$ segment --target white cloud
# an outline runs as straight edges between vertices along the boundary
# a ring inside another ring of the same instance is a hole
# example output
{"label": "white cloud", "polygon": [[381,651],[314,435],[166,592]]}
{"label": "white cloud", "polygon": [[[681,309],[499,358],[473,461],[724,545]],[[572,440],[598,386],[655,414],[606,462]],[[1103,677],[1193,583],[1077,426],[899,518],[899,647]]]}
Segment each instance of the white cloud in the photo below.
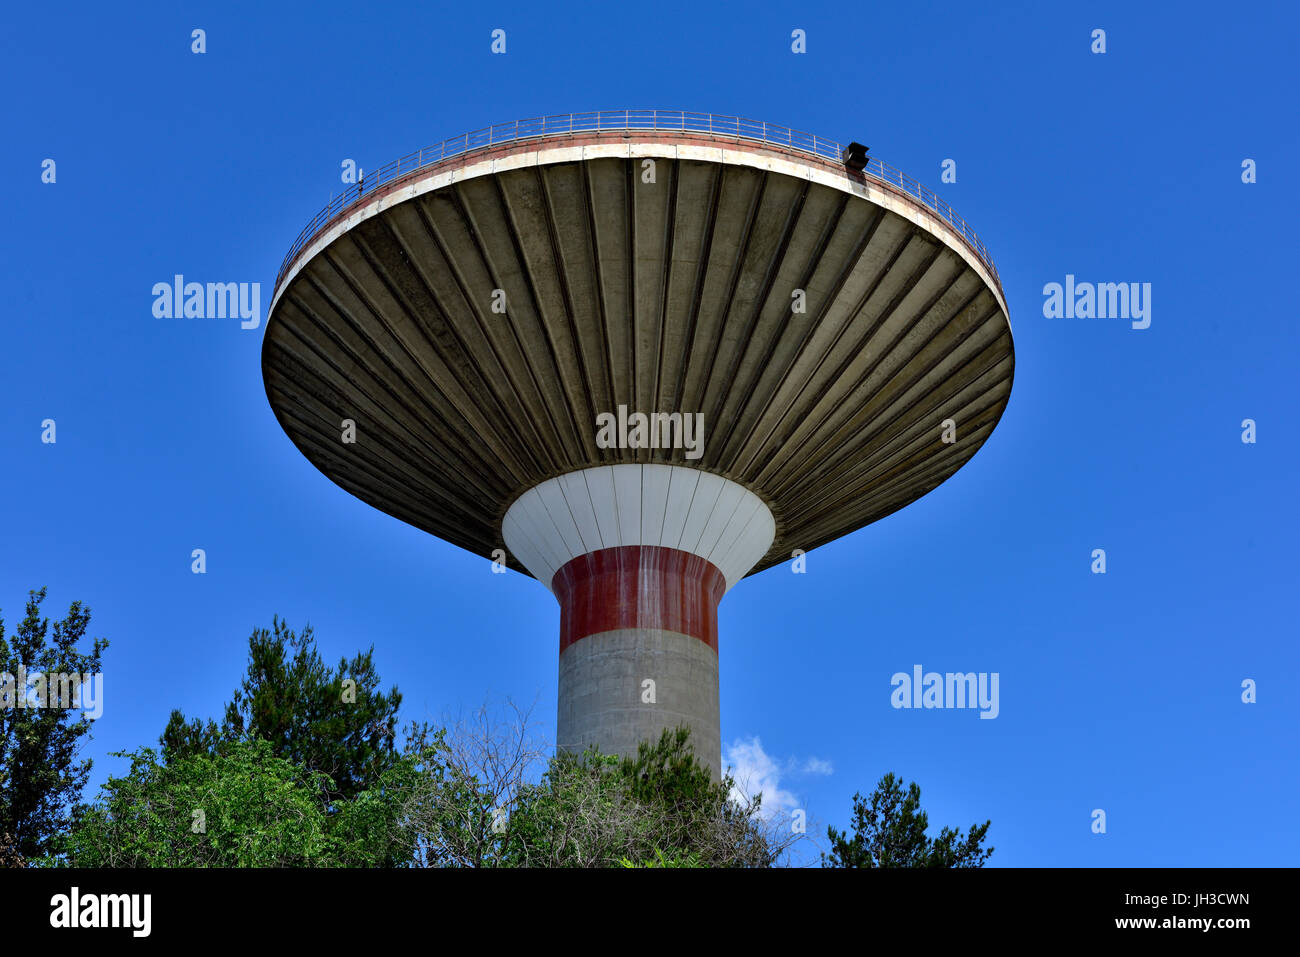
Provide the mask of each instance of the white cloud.
{"label": "white cloud", "polygon": [[805,763],[802,769],[803,773],[821,775],[829,775],[833,774],[833,768],[830,762],[816,757],[810,757]]}
{"label": "white cloud", "polygon": [[833,771],[830,762],[811,757],[801,766],[793,759],[782,764],[766,753],[759,738],[738,739],[725,749],[723,767],[729,767],[734,778],[733,797],[742,802],[760,795],[762,816],[769,819],[779,816],[786,816],[803,803],[792,792],[781,787],[782,775],[792,773],[829,774]]}

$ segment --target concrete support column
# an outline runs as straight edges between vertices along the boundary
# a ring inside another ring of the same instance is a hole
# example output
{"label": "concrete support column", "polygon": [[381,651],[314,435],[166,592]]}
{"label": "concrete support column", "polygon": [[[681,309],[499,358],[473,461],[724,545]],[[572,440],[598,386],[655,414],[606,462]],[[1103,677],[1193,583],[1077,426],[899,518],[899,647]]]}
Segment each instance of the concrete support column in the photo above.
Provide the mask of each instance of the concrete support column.
{"label": "concrete support column", "polygon": [[690,728],[694,752],[717,776],[720,771],[717,608],[726,588],[722,571],[705,559],[685,551],[655,546],[625,546],[591,552],[570,561],[555,574],[552,588],[561,605],[561,622],[557,730],[557,747],[576,753],[594,744],[606,753],[635,754],[639,742],[658,739],[663,730],[683,725]]}
{"label": "concrete support column", "polygon": [[764,556],[775,536],[775,523],[769,508],[747,488],[716,475],[680,465],[649,464],[595,467],[548,480],[514,501],[503,520],[502,534],[510,551],[557,596],[561,611],[557,745],[574,752],[595,744],[604,753],[634,755],[640,741],[657,740],[664,729],[689,726],[695,755],[717,776],[720,770],[718,651],[718,606],[722,596]]}

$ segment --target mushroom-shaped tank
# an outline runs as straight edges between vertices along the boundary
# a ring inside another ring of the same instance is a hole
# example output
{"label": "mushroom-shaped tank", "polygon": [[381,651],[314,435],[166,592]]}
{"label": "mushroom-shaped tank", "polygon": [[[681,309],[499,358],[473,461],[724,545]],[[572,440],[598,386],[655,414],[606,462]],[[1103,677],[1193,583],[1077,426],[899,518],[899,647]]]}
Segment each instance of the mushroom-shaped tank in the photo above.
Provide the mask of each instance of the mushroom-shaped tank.
{"label": "mushroom-shaped tank", "polygon": [[280,424],[309,460],[340,486],[379,509],[486,558],[501,548],[511,567],[539,578],[562,603],[558,745],[627,753],[666,726],[689,725],[702,761],[719,768],[716,604],[739,579],[867,525],[917,499],[956,472],[987,439],[1008,401],[1015,362],[1006,308],[993,263],[972,229],[934,194],[872,157],[862,172],[845,167],[838,144],[774,126],[705,114],[618,111],[521,121],[451,140],[368,175],[303,230],[277,280],[261,357],[268,398]]}

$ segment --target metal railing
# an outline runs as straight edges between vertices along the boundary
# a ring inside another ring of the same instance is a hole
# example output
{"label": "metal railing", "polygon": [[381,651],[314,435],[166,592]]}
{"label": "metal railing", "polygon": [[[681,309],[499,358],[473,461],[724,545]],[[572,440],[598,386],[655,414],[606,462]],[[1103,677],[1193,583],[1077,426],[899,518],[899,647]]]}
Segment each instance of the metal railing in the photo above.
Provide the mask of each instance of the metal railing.
{"label": "metal railing", "polygon": [[[296,256],[328,225],[370,192],[394,180],[421,169],[477,149],[533,138],[575,133],[613,131],[659,131],[699,132],[776,145],[804,152],[840,163],[844,146],[836,141],[761,121],[705,113],[653,110],[619,110],[551,115],[503,123],[461,135],[409,154],[361,177],[314,216],[293,243],[278,272],[275,285],[277,289]],[[869,157],[864,174],[897,188],[940,217],[958,233],[989,272],[1001,293],[1000,279],[989,252],[971,226],[946,202],[912,177],[874,157]]]}

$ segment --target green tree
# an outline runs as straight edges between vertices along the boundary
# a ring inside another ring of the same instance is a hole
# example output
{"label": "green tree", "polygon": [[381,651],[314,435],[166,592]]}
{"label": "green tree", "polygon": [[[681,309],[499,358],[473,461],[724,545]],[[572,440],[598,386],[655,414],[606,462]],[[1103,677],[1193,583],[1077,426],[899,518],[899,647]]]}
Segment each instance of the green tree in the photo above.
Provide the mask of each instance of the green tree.
{"label": "green tree", "polygon": [[443,728],[414,722],[404,736],[405,758],[413,764],[412,786],[401,795],[402,826],[413,835],[414,851],[411,862],[417,867],[503,867],[502,851],[505,824],[527,785],[528,776],[544,762],[545,747],[530,732],[527,713],[511,703],[504,721],[485,706]]}
{"label": "green tree", "polygon": [[[79,652],[77,646],[85,638],[91,611],[74,600],[65,618],[52,624],[39,613],[47,591],[43,588],[29,592],[24,616],[11,640],[5,638],[4,623],[0,617],[0,842],[10,863],[47,854],[53,839],[73,821],[92,761],[75,759],[91,732],[91,720],[85,711],[62,706],[80,698],[72,687],[47,688],[45,703],[59,707],[16,707],[29,691],[15,684],[21,668],[29,674],[90,675],[102,673],[102,653],[109,643],[101,638],[94,639],[88,652]],[[60,699],[68,691],[68,702]]]}
{"label": "green tree", "polygon": [[500,841],[500,862],[506,866],[668,866],[771,867],[794,841],[794,833],[762,818],[759,801],[743,807],[732,798],[733,782],[729,775],[716,782],[693,754],[687,728],[665,730],[658,741],[640,743],[636,757],[609,756],[590,749],[582,755],[556,754],[539,784],[523,788]]}
{"label": "green tree", "polygon": [[736,799],[735,781],[729,774],[716,781],[694,755],[687,727],[663,730],[659,741],[639,743],[636,757],[622,757],[617,768],[633,801],[655,810],[659,832],[652,839],[654,854],[671,847],[674,859],[698,861],[701,866],[732,867],[771,867],[792,842],[782,831],[782,822],[765,820],[759,797],[744,805]]}
{"label": "green tree", "polygon": [[924,868],[982,867],[995,848],[982,848],[990,823],[972,825],[964,839],[958,830],[943,828],[937,838],[927,838],[928,816],[920,807],[920,787],[914,782],[909,784],[907,792],[903,793],[900,780],[891,772],[884,776],[868,799],[856,792],[853,799],[852,835],[828,827],[832,853],[822,855],[822,866],[852,868]]}
{"label": "green tree", "polygon": [[245,678],[226,707],[223,722],[187,720],[179,710],[173,711],[160,740],[163,758],[168,762],[196,754],[217,752],[232,742],[260,739],[270,742],[275,754],[293,764],[325,775],[320,779],[330,800],[348,800],[374,785],[396,763],[395,730],[401,696],[395,685],[385,695],[373,662],[373,647],[349,660],[341,658],[336,670],[328,667],[317,650],[313,631],[308,624],[298,635],[276,616],[271,630],[257,628],[249,638],[249,657]]}
{"label": "green tree", "polygon": [[523,787],[509,816],[491,865],[518,867],[606,867],[625,857],[638,861],[650,853],[655,825],[649,809],[637,804],[627,792],[626,783],[619,774],[619,758],[592,750],[578,756],[563,752],[555,754],[541,780]]}
{"label": "green tree", "polygon": [[764,820],[757,801],[745,805],[733,799],[731,778],[715,781],[693,754],[686,728],[665,732],[658,741],[643,743],[634,757],[606,755],[593,748],[580,755],[560,751],[549,758],[528,731],[527,714],[511,705],[514,713],[502,721],[480,708],[469,721],[459,721],[449,728],[413,727],[405,737],[406,754],[415,762],[410,789],[399,796],[401,827],[412,835],[414,865],[422,867],[464,867],[771,866],[799,836],[785,822]]}
{"label": "green tree", "polygon": [[49,856],[43,863],[83,867],[289,867],[374,866],[409,857],[409,849],[393,845],[405,835],[395,824],[397,779],[410,771],[400,761],[388,770],[376,791],[361,792],[353,800],[336,802],[334,812],[328,814],[320,793],[330,787],[324,776],[278,757],[267,740],[233,741],[215,752],[201,752],[164,763],[152,748],[114,755],[132,759],[127,775],[109,778],[98,799],[57,845],[61,857]]}
{"label": "green tree", "polygon": [[684,857],[674,857],[666,855],[660,850],[656,849],[655,856],[652,860],[640,862],[634,862],[627,858],[620,859],[619,866],[626,868],[692,868],[705,866],[696,855],[688,855]]}

